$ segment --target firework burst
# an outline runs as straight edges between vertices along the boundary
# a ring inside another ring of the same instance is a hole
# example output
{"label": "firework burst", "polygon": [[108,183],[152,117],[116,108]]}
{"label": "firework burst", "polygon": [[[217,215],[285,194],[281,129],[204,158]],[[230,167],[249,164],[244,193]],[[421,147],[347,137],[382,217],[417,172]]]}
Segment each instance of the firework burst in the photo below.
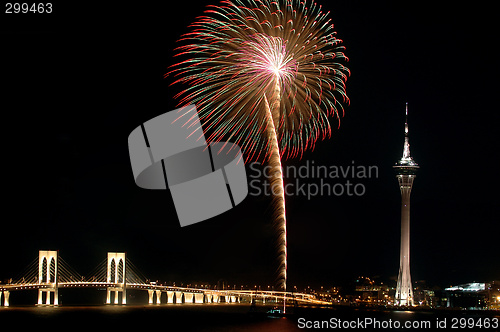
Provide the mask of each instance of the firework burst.
{"label": "firework burst", "polygon": [[345,83],[350,71],[342,64],[348,60],[343,51],[342,41],[336,37],[331,20],[313,0],[255,0],[241,1],[221,1],[220,6],[209,6],[203,15],[190,25],[191,31],[181,38],[182,46],[176,47],[176,56],[187,58],[174,65],[168,74],[176,78],[172,84],[183,83],[188,85],[186,89],[178,94],[179,105],[196,104],[208,141],[229,140],[239,145],[244,152],[246,161],[264,159],[276,170],[270,184],[274,186],[275,218],[279,231],[281,265],[279,278],[282,288],[286,290],[286,220],[281,159],[301,156],[305,150],[314,148],[316,141],[330,137],[331,131],[329,117],[340,118],[344,111],[342,105],[349,102],[345,89]]}

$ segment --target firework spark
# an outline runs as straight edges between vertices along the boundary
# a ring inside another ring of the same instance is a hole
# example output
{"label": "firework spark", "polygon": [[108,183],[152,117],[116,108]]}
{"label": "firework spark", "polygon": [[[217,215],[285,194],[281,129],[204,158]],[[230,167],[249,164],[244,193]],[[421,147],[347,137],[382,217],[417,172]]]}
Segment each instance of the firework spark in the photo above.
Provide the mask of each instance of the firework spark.
{"label": "firework spark", "polygon": [[176,56],[186,56],[186,60],[178,62],[167,75],[172,75],[177,79],[171,84],[184,83],[189,86],[175,97],[179,99],[179,105],[196,104],[209,141],[229,140],[238,144],[244,152],[246,161],[264,159],[276,170],[270,184],[280,189],[274,190],[275,221],[279,229],[280,255],[281,259],[280,278],[281,287],[286,290],[287,249],[286,244],[286,219],[281,160],[302,155],[305,150],[314,148],[316,141],[332,136],[329,116],[339,119],[344,110],[342,105],[349,102],[345,89],[345,83],[350,72],[342,63],[348,60],[343,51],[342,41],[336,37],[331,20],[313,0],[235,0],[221,2],[219,6],[209,6],[203,15],[190,25],[191,31],[181,38],[182,46],[176,48]]}

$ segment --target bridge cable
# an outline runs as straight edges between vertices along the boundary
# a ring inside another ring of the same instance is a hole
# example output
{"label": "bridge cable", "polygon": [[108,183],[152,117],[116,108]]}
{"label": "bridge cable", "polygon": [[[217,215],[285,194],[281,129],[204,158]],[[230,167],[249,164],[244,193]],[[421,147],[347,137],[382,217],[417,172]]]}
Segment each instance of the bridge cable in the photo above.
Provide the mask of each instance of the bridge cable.
{"label": "bridge cable", "polygon": [[85,279],[92,282],[106,282],[107,280],[107,259],[103,259],[93,270],[86,274],[86,278]]}
{"label": "bridge cable", "polygon": [[75,270],[60,256],[58,258],[58,282],[76,282],[83,281],[83,279],[82,275]]}
{"label": "bridge cable", "polygon": [[23,273],[19,274],[17,278],[13,280],[13,283],[17,284],[36,283],[38,278],[38,267],[39,259],[37,256],[28,266],[24,268]]}
{"label": "bridge cable", "polygon": [[127,258],[126,261],[126,282],[128,283],[132,283],[145,284],[148,279],[148,278],[145,277],[131,261],[131,260]]}

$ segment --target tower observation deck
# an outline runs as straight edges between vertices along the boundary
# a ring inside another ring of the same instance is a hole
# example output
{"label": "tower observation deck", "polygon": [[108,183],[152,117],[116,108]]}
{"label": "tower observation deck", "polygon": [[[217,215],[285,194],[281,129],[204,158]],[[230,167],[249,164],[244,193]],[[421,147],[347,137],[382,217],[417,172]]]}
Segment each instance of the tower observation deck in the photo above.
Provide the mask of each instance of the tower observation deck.
{"label": "tower observation deck", "polygon": [[401,211],[401,236],[400,259],[400,265],[396,290],[396,304],[403,306],[413,306],[414,302],[413,297],[413,293],[410,270],[410,196],[416,173],[419,168],[418,164],[414,161],[410,154],[409,134],[408,125],[408,103],[406,103],[405,139],[402,158],[393,166],[396,172],[396,176],[398,180],[402,198]]}

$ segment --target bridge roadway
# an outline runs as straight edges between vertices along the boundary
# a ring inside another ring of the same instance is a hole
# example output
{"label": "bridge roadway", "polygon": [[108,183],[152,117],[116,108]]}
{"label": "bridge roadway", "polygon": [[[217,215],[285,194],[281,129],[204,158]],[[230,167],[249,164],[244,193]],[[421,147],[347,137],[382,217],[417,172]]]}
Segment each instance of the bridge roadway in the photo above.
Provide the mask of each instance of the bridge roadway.
{"label": "bridge roadway", "polygon": [[[330,302],[318,300],[311,294],[276,291],[246,290],[224,290],[171,286],[142,283],[118,283],[87,281],[76,281],[72,282],[44,283],[34,283],[0,284],[0,305],[9,306],[9,297],[11,291],[18,291],[34,289],[40,290],[45,289],[84,288],[88,287],[105,288],[109,291],[128,289],[132,289],[148,291],[150,304],[161,304],[161,293],[167,293],[167,303],[215,303],[224,302],[229,303],[240,302],[241,298],[253,299],[260,300],[264,302],[273,300],[277,302],[285,299],[288,301],[295,301],[299,303],[304,303],[324,305],[331,304]],[[119,304],[116,296],[114,303]],[[2,296],[4,301],[1,304]],[[108,298],[107,303],[111,303]]]}

